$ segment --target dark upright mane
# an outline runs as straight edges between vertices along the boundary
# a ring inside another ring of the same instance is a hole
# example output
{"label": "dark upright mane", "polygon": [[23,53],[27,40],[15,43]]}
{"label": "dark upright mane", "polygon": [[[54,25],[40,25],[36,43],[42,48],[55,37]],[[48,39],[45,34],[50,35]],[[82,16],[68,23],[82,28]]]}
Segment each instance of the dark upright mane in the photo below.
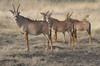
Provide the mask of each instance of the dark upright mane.
{"label": "dark upright mane", "polygon": [[22,18],[28,20],[29,22],[33,22],[35,21],[29,18],[25,17],[24,17],[20,15]]}
{"label": "dark upright mane", "polygon": [[59,22],[60,21],[54,18],[50,17],[52,20],[53,21]]}

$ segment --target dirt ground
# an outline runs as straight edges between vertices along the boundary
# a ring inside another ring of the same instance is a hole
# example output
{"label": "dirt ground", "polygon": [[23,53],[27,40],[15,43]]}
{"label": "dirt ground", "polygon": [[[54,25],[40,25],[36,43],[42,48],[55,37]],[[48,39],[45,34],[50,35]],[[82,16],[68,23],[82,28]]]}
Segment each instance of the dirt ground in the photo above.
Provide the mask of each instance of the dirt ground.
{"label": "dirt ground", "polygon": [[[68,41],[68,36],[66,35],[67,39],[66,37],[67,44],[66,42],[65,44],[62,36],[61,34],[59,39],[59,35],[58,37],[58,41],[57,42],[53,42],[53,46],[54,50],[52,51],[47,51],[43,50],[45,49],[46,40],[44,36],[43,35],[35,36],[28,36],[30,37],[29,41],[30,47],[30,52],[25,51],[26,47],[25,40],[24,41],[24,36],[22,34],[18,33],[0,33],[0,66],[99,66],[100,64],[100,40],[99,42],[100,38],[100,32],[96,31],[95,32],[91,32],[93,33],[92,36],[92,41],[90,45],[88,44],[88,40],[87,36],[82,37],[84,36],[81,35],[87,35],[83,32],[79,32],[78,39],[78,43],[76,47],[72,48],[67,47],[68,43],[69,39]],[[60,37],[61,38],[63,39],[61,41]]]}

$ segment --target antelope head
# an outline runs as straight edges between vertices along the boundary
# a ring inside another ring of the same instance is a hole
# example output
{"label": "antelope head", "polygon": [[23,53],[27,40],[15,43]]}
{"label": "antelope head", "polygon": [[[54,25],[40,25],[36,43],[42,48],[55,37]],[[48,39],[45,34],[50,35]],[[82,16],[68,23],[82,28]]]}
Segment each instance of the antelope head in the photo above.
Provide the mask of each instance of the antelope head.
{"label": "antelope head", "polygon": [[43,20],[46,21],[47,19],[46,20],[47,14],[50,12],[48,11],[45,13],[41,13],[42,17],[43,15]]}
{"label": "antelope head", "polygon": [[20,4],[18,6],[16,11],[15,8],[13,4],[12,3],[13,10],[9,10],[13,15],[15,19],[16,19],[16,17],[21,13],[17,10],[19,10]]}
{"label": "antelope head", "polygon": [[46,14],[47,22],[51,24],[51,18],[52,20],[51,16],[54,10],[52,12],[47,15]]}
{"label": "antelope head", "polygon": [[73,11],[70,15],[69,12],[66,17],[67,17],[66,20],[70,20],[71,15],[72,17]]}

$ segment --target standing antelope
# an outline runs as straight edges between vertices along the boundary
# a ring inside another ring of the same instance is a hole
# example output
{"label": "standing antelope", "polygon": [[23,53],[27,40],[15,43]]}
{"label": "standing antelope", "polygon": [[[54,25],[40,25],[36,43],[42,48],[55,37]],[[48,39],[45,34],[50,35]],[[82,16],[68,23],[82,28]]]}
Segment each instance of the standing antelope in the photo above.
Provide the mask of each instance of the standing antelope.
{"label": "standing antelope", "polygon": [[84,20],[80,21],[75,19],[70,18],[73,13],[73,11],[69,16],[69,12],[67,15],[67,18],[65,20],[72,22],[74,25],[74,31],[75,29],[74,35],[74,39],[76,43],[77,41],[77,31],[86,31],[88,33],[89,37],[89,45],[91,41],[91,26],[90,22],[85,19],[89,16],[88,14]]}
{"label": "standing antelope", "polygon": [[74,28],[73,30],[74,26],[73,23],[72,23],[68,21],[60,21],[56,19],[51,17],[53,10],[51,13],[47,15],[48,21],[50,24],[50,25],[55,32],[55,36],[53,36],[57,38],[57,32],[61,32],[65,33],[67,31],[69,33],[70,37],[70,41],[68,46],[70,46],[72,43],[72,47],[74,42],[73,41],[73,34]]}
{"label": "standing antelope", "polygon": [[[57,41],[57,32],[60,32],[56,30],[57,31],[54,30],[54,41]],[[47,17],[46,19],[47,15],[48,14],[43,13],[40,14],[43,15],[43,20],[46,21],[47,19]],[[62,33],[64,36],[64,41],[66,44],[65,33],[65,32],[62,32]],[[53,20],[58,22],[60,20],[53,18]],[[48,13],[50,11],[46,12]]]}
{"label": "standing antelope", "polygon": [[[25,36],[27,45],[27,50],[29,50],[28,36],[28,34],[37,35],[43,34],[46,38],[48,42],[46,45],[46,48],[44,49],[48,50],[49,46],[50,46],[51,50],[53,49],[52,46],[51,33],[51,32],[48,22],[42,20],[38,21],[38,20],[35,21],[20,15],[20,14],[19,10],[18,12],[20,5],[18,7],[16,11],[14,5],[12,5],[14,10],[10,10],[13,15],[16,22],[18,26],[21,30],[21,34],[22,32]],[[50,43],[50,45],[48,44]]]}

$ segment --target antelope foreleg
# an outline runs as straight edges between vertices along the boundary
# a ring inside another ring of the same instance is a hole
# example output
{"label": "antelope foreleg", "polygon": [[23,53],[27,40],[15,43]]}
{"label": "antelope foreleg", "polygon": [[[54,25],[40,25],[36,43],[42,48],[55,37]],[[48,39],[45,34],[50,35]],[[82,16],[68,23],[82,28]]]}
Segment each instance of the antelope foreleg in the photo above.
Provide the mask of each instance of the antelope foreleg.
{"label": "antelope foreleg", "polygon": [[62,32],[64,36],[64,41],[66,44],[65,33],[66,32]]}
{"label": "antelope foreleg", "polygon": [[25,36],[27,47],[28,52],[29,51],[29,47],[28,38],[28,33],[26,31]]}
{"label": "antelope foreleg", "polygon": [[91,44],[91,32],[89,35],[89,44]]}
{"label": "antelope foreleg", "polygon": [[46,37],[47,41],[46,45],[45,50],[48,50],[49,44],[49,40],[47,36],[43,33],[44,36]]}
{"label": "antelope foreleg", "polygon": [[48,36],[50,42],[50,46],[51,52],[53,50],[52,41],[52,37],[53,36],[49,35]]}
{"label": "antelope foreleg", "polygon": [[71,45],[72,38],[70,34],[70,38],[68,46],[69,48]]}
{"label": "antelope foreleg", "polygon": [[57,31],[55,31],[54,36],[54,41],[57,41]]}
{"label": "antelope foreleg", "polygon": [[74,45],[78,44],[77,43],[77,33],[75,31],[73,35],[74,37],[73,36]]}

